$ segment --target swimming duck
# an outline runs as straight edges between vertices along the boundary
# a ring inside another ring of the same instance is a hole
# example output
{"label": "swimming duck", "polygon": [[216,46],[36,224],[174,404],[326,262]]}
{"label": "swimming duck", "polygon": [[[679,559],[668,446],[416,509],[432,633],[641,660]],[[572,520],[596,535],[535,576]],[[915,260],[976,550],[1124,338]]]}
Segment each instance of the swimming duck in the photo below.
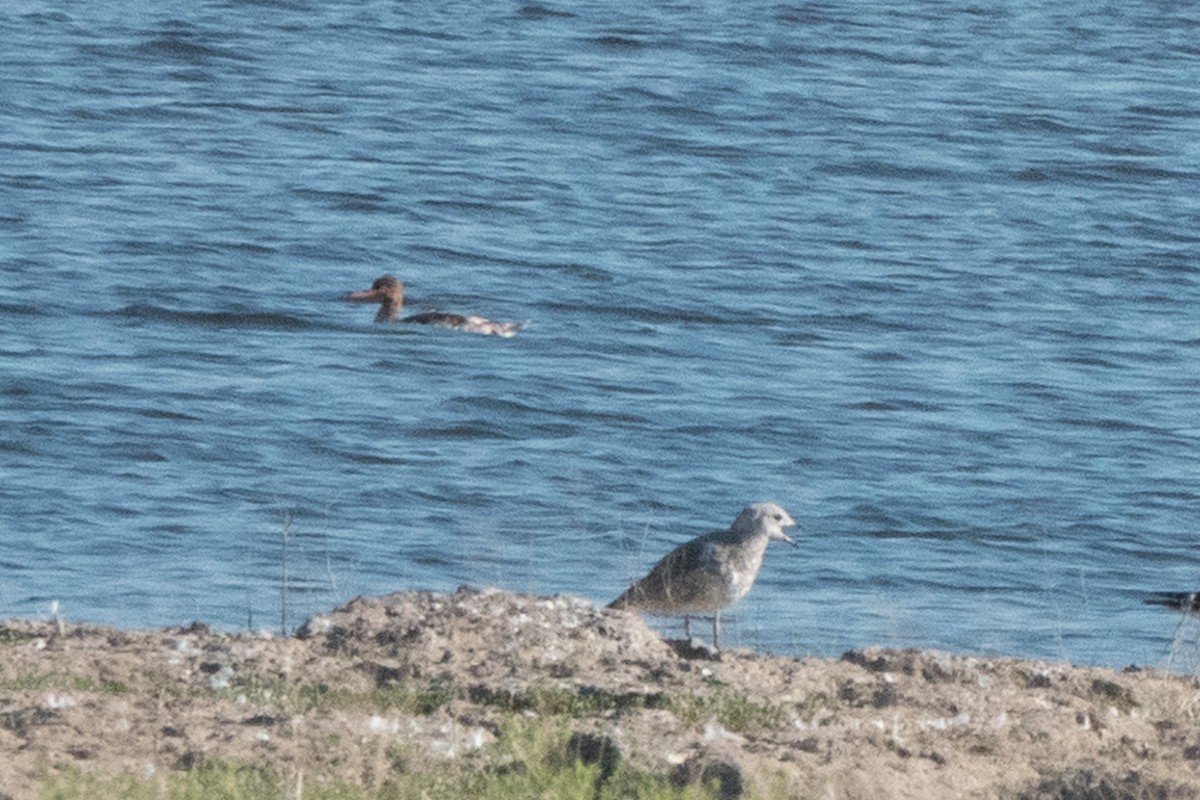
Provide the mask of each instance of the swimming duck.
{"label": "swimming duck", "polygon": [[512,337],[524,326],[520,323],[492,321],[480,316],[466,316],[438,311],[427,311],[405,317],[399,317],[404,301],[404,284],[391,275],[384,275],[373,282],[370,289],[347,294],[344,299],[353,302],[371,302],[380,304],[374,322],[398,322],[430,325],[486,335]]}

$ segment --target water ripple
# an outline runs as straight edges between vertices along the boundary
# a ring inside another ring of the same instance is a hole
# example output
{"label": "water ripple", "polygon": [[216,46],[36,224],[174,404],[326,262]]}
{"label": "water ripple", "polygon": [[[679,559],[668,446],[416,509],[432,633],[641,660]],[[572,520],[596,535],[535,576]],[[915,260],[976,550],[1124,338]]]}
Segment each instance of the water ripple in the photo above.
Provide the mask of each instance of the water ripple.
{"label": "water ripple", "polygon": [[[800,520],[801,549],[772,560],[731,623],[730,641],[784,652],[833,654],[870,644],[918,645],[1117,664],[1156,662],[1174,622],[1140,606],[1140,590],[1194,590],[1198,443],[1195,310],[1200,303],[1194,130],[1200,18],[1190,6],[1081,15],[1076,7],[751,2],[742,6],[524,3],[494,8],[340,0],[204,0],[121,11],[99,2],[53,12],[0,15],[7,123],[0,137],[0,304],[2,516],[0,614],[40,615],[54,599],[74,618],[154,626],[198,618],[231,628],[269,619],[277,605],[280,552],[289,541],[297,616],[359,594],[472,582],[608,599],[676,542],[728,522],[744,502],[777,498]],[[389,271],[407,282],[411,306],[533,322],[512,340],[372,323],[372,310],[337,299]]]}

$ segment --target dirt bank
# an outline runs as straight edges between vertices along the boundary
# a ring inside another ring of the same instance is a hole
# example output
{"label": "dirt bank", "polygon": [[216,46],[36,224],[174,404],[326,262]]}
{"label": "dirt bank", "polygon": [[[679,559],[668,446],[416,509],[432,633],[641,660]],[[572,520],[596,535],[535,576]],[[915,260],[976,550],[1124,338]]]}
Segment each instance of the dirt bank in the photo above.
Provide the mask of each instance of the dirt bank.
{"label": "dirt bank", "polygon": [[449,596],[418,592],[359,599],[308,622],[295,638],[219,633],[198,624],[181,630],[139,631],[39,621],[11,621],[0,625],[0,798],[26,800],[63,770],[138,775],[148,780],[214,760],[268,765],[284,774],[305,775],[309,787],[326,780],[376,787],[403,769],[419,775],[419,761],[486,763],[509,719],[548,720],[571,729],[574,757],[624,761],[678,783],[705,779],[726,795],[840,798],[1200,798],[1200,683],[1152,670],[1113,670],[1009,659],[967,657],[929,651],[857,650],[838,660],[769,657],[742,650],[712,654],[665,642],[634,615],[597,609],[585,600],[463,589]]}

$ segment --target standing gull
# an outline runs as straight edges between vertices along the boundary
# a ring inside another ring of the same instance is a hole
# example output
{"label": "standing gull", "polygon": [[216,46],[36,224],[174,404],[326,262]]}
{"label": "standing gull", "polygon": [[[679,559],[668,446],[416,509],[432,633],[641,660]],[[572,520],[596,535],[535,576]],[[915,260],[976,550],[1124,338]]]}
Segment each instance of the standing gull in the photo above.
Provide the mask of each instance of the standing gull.
{"label": "standing gull", "polygon": [[742,510],[729,529],[706,533],[675,548],[654,566],[647,575],[632,585],[607,607],[663,614],[684,614],[686,636],[690,638],[690,613],[713,612],[713,648],[718,649],[720,611],[749,593],[761,566],[767,544],[774,539],[796,544],[782,529],[797,524],[779,504],[766,502],[750,506]]}

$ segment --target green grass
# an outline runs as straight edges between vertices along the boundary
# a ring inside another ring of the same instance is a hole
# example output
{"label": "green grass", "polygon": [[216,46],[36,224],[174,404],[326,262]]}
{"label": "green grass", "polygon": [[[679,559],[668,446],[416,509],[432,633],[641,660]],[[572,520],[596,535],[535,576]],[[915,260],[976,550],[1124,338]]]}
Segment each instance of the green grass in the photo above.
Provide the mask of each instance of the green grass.
{"label": "green grass", "polygon": [[635,692],[616,693],[594,688],[579,689],[552,685],[534,686],[518,690],[497,689],[480,685],[462,688],[440,680],[406,680],[366,691],[350,691],[323,684],[299,684],[280,679],[254,678],[244,683],[215,691],[216,696],[232,701],[240,700],[270,707],[288,715],[336,710],[389,711],[418,715],[432,714],[459,696],[476,704],[511,713],[532,712],[542,716],[581,718],[608,711],[668,707],[670,702],[663,694]]}
{"label": "green grass", "polygon": [[726,690],[720,690],[708,695],[671,699],[670,707],[681,721],[693,725],[713,721],[730,731],[737,733],[752,733],[779,727],[789,719],[789,713],[782,707],[755,702],[742,695]]}
{"label": "green grass", "polygon": [[283,774],[273,769],[217,760],[204,761],[187,771],[161,773],[153,779],[130,775],[100,777],[74,767],[44,778],[39,800],[92,800],[96,798],[120,798],[124,800],[460,800],[467,797],[494,800],[616,800],[623,797],[644,800],[715,800],[716,786],[674,786],[664,777],[644,773],[619,760],[606,776],[600,763],[587,764],[569,754],[570,729],[564,724],[514,718],[503,724],[497,741],[487,752],[451,761],[431,761],[427,758],[395,759],[396,767],[367,786],[325,781],[310,776]]}
{"label": "green grass", "polygon": [[255,704],[268,706],[289,715],[336,710],[394,711],[418,715],[432,714],[453,699],[454,693],[452,687],[441,681],[407,681],[362,692],[340,689],[324,684],[309,684],[295,683],[282,679],[265,679],[254,677],[248,682],[215,691],[216,696],[233,701],[244,700]]}
{"label": "green grass", "polygon": [[[404,748],[390,743],[374,766],[349,782],[291,768],[282,771],[269,765],[202,759],[182,770],[162,769],[150,778],[139,774],[103,775],[75,767],[52,767],[41,781],[40,800],[90,800],[95,797],[128,800],[459,800],[470,796],[500,800],[616,800],[623,797],[650,800],[704,800],[718,796],[717,786],[675,785],[665,774],[644,773],[617,756],[590,763],[572,739],[571,721],[632,709],[659,708],[673,712],[686,724],[704,724],[712,719],[731,731],[743,733],[778,727],[792,716],[782,707],[759,703],[718,685],[702,696],[636,692],[616,693],[600,689],[541,685],[513,691],[484,687],[458,687],[444,681],[408,679],[360,692],[325,684],[301,683],[277,677],[249,676],[239,684],[216,690],[188,686],[183,693],[251,703],[281,717],[346,710],[424,715],[435,713],[458,698],[487,707],[500,718],[496,739],[488,746],[453,759],[431,759],[422,747]],[[124,693],[126,686],[62,674],[45,674],[4,681],[0,688],[9,690],[46,689]],[[0,726],[20,733],[45,721],[27,714],[0,716]],[[165,685],[159,689],[168,697],[180,690]],[[826,700],[813,702],[813,714]]]}
{"label": "green grass", "polygon": [[[130,775],[100,778],[73,767],[46,781],[39,796],[41,800],[83,800],[87,798],[117,798],[123,800],[252,800],[282,799],[287,788],[278,776],[267,770],[222,762],[209,762],[187,772],[168,775],[163,781]],[[319,795],[305,795],[315,800]]]}
{"label": "green grass", "polygon": [[[481,686],[468,689],[467,695],[471,702],[513,713],[533,712],[541,716],[583,718],[609,711],[654,708],[670,709],[686,724],[699,724],[714,720],[730,731],[748,733],[777,727],[788,720],[789,714],[782,707],[754,702],[744,696],[722,688],[705,695],[670,696],[658,693],[615,693],[598,689],[582,690],[553,686],[536,686],[518,691],[499,690]],[[809,713],[816,714],[815,706]]]}
{"label": "green grass", "polygon": [[467,690],[467,697],[474,703],[510,712],[533,712],[540,715],[578,718],[614,710],[653,708],[663,707],[669,703],[662,694],[633,692],[619,694],[600,689],[577,689],[548,685],[534,686],[518,691],[512,691],[479,686],[472,687]]}
{"label": "green grass", "polygon": [[30,632],[21,631],[10,627],[0,625],[0,646],[7,645],[13,645],[25,642],[39,638],[37,634]]}
{"label": "green grass", "polygon": [[29,675],[0,681],[0,691],[18,692],[23,691],[38,691],[46,689],[54,689],[62,691],[93,692],[114,695],[123,695],[129,693],[129,688],[123,683],[111,681],[100,681],[64,673],[44,673],[37,675]]}
{"label": "green grass", "polygon": [[307,710],[327,711],[336,709],[345,710],[367,710],[390,711],[419,715],[430,715],[445,705],[454,697],[449,685],[437,682],[422,683],[413,681],[377,688],[364,692],[356,692],[332,688],[325,685],[303,685],[291,690],[292,702],[297,703]]}

